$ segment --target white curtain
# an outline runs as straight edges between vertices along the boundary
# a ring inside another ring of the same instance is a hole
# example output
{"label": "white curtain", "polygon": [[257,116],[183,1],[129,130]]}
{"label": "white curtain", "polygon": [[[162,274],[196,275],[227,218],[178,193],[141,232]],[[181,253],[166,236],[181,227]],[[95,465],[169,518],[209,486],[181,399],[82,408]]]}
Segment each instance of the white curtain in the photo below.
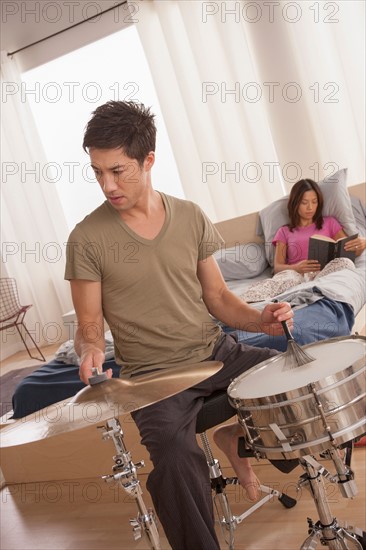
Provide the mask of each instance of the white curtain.
{"label": "white curtain", "polygon": [[[16,278],[21,304],[33,304],[25,319],[28,328],[39,345],[49,344],[64,340],[69,336],[62,322],[62,314],[71,309],[72,305],[68,284],[63,279],[65,259],[65,244],[68,234],[68,229],[56,190],[47,178],[48,165],[43,152],[29,107],[20,93],[20,76],[15,59],[10,59],[3,51],[1,55],[2,105],[2,117],[1,140],[2,144],[1,229],[1,275]],[[2,332],[2,354],[14,353],[14,347],[23,348],[18,338],[13,337],[10,330]]]}
{"label": "white curtain", "polygon": [[[215,222],[259,209],[287,192],[299,177],[311,177],[317,180],[342,167],[348,167],[348,185],[365,181],[365,42],[365,3],[351,0],[343,2],[176,1],[166,0],[137,2],[132,2],[135,23],[149,63],[186,197],[198,203]],[[2,116],[2,237],[1,260],[2,274],[17,278],[22,301],[35,304],[26,316],[38,342],[42,344],[70,337],[69,331],[64,331],[61,315],[72,308],[68,283],[63,281],[65,251],[68,229],[56,190],[45,173],[48,165],[28,106],[20,92],[20,75],[16,60],[1,54],[1,77],[3,81]],[[119,55],[133,55],[133,52],[111,52],[118,64]]]}
{"label": "white curtain", "polygon": [[364,181],[364,62],[364,2],[356,2],[236,2],[156,1],[140,3],[137,27],[152,73],[186,196],[200,204],[215,222],[259,209],[287,192],[299,178],[308,177],[318,180],[342,167],[349,167],[349,184]]}

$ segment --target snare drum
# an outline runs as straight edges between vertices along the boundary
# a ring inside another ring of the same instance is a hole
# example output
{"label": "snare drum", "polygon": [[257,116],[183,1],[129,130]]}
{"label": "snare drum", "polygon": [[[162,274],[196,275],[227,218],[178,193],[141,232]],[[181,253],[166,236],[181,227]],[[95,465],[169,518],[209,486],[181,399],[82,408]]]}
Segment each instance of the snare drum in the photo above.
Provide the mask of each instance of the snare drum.
{"label": "snare drum", "polygon": [[314,361],[301,366],[293,365],[290,369],[288,363],[289,355],[285,353],[280,354],[255,366],[238,377],[229,385],[228,392],[229,400],[236,409],[249,444],[258,456],[269,459],[297,458],[330,449],[334,444],[338,446],[366,433],[365,397],[366,338],[362,336],[349,336],[326,340],[304,346],[304,350],[314,357]]}

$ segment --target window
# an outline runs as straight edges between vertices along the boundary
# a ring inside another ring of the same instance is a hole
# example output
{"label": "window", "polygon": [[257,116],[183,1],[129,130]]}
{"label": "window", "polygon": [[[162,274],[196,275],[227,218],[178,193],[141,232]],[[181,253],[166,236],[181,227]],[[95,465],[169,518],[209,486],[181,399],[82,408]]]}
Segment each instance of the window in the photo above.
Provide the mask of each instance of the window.
{"label": "window", "polygon": [[89,158],[82,148],[83,132],[93,110],[101,104],[109,100],[131,100],[141,102],[151,107],[156,116],[156,121],[158,132],[156,158],[152,178],[154,188],[177,197],[184,198],[184,194],[151,75],[137,31],[133,25],[123,30],[31,70],[22,73],[22,101],[29,101],[48,161],[47,165],[39,167],[39,178],[57,188],[68,225],[70,229],[103,201],[104,197],[89,165]]}

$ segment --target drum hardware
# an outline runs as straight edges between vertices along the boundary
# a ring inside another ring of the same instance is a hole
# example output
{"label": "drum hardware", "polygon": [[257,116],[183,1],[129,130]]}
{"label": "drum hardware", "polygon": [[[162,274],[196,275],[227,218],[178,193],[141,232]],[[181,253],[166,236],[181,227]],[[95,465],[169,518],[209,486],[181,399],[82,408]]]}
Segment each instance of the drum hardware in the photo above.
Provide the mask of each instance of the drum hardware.
{"label": "drum hardware", "polygon": [[103,439],[112,439],[117,453],[114,457],[113,473],[102,477],[107,482],[118,481],[125,491],[136,500],[139,512],[137,517],[130,521],[136,541],[144,534],[148,537],[152,550],[160,550],[160,545],[157,524],[154,512],[146,507],[143,501],[140,483],[137,478],[136,470],[144,466],[143,461],[134,464],[123,440],[123,432],[117,417],[128,415],[132,411],[137,410],[179,393],[216,374],[223,366],[222,361],[205,361],[196,363],[173,365],[169,368],[140,375],[132,379],[113,378],[109,379],[105,373],[101,373],[96,369],[92,369],[92,375],[89,379],[90,384],[81,390],[70,400],[60,402],[18,420],[1,430],[1,448],[26,444],[87,427],[102,422],[106,422],[103,428]]}
{"label": "drum hardware", "polygon": [[[340,458],[339,452],[337,448],[332,448],[327,451],[331,459],[335,465],[337,473],[337,479],[338,487],[341,493],[344,498],[351,498],[355,497],[358,493],[357,485],[354,480],[354,473],[347,463]],[[344,458],[347,458],[347,452]]]}
{"label": "drum hardware", "polygon": [[216,512],[219,519],[219,523],[223,537],[227,545],[229,550],[234,550],[234,544],[235,540],[234,535],[237,526],[259,508],[275,497],[281,502],[284,507],[291,508],[296,505],[296,500],[289,496],[262,484],[259,486],[261,493],[266,494],[241,515],[237,516],[232,513],[231,509],[225,489],[229,485],[241,485],[236,477],[225,478],[222,473],[219,461],[213,457],[211,449],[205,432],[199,434],[209,468],[211,484],[211,488],[213,492],[213,500]]}
{"label": "drum hardware", "polygon": [[[225,490],[226,485],[231,484],[237,484],[237,478],[224,478],[222,474],[221,468],[218,460],[214,458],[212,452],[207,436],[206,432],[199,433],[209,470],[211,484],[211,488],[214,494],[213,499],[216,512],[219,519],[219,523],[224,539],[230,550],[234,550],[234,533],[236,526],[235,517],[232,513]],[[225,530],[228,531],[229,535],[227,538]]]}
{"label": "drum hardware", "polygon": [[[160,540],[155,512],[151,508],[147,509],[142,497],[142,491],[140,483],[137,477],[137,469],[144,467],[144,462],[133,463],[130,452],[126,448],[123,431],[118,418],[113,418],[106,421],[102,435],[103,440],[112,439],[117,453],[113,458],[115,463],[112,469],[114,473],[101,477],[107,482],[117,481],[129,496],[135,499],[138,510],[138,516],[130,520],[135,542],[145,535],[152,550],[161,550]],[[187,373],[187,367],[179,367],[180,379],[174,383],[174,374],[177,374],[177,370],[164,373],[153,373],[149,375],[142,375],[135,383],[135,399],[137,398],[139,389],[142,394],[141,398],[145,400],[145,405],[153,403],[189,387],[199,382],[193,382],[193,378],[197,378],[197,372]],[[218,371],[222,366],[222,362],[201,362],[198,377],[202,380]],[[92,369],[92,376],[89,380],[91,388],[106,381],[107,377],[105,373],[100,374],[97,369]],[[159,385],[153,386],[157,380]],[[146,400],[152,401],[146,404]]]}
{"label": "drum hardware", "polygon": [[[118,481],[128,495],[135,499],[138,509],[138,516],[129,521],[132,528],[134,539],[138,540],[145,536],[149,542],[151,550],[157,550],[161,549],[156,515],[152,509],[147,509],[142,497],[142,490],[137,477],[137,470],[144,466],[143,461],[132,463],[131,454],[125,446],[123,430],[118,419],[114,418],[107,421],[105,426],[98,427],[103,430],[102,440],[112,439],[117,452],[113,459],[115,463],[113,467],[113,474],[101,476],[107,483]],[[228,545],[229,550],[234,550],[234,532],[237,526],[256,510],[275,497],[287,508],[295,506],[296,500],[283,493],[264,485],[260,485],[260,490],[265,495],[245,512],[239,516],[233,516],[225,490],[227,485],[239,485],[239,480],[235,477],[224,478],[218,459],[214,459],[206,431],[199,434],[203,449],[209,469],[214,504],[224,539]],[[227,393],[222,391],[222,399],[227,401]],[[230,406],[232,416],[233,410]]]}
{"label": "drum hardware", "polygon": [[[305,485],[310,490],[319,515],[319,521],[315,523],[308,517],[308,536],[300,548],[300,550],[315,550],[318,540],[323,546],[327,546],[331,550],[362,550],[365,548],[362,543],[363,537],[363,533],[360,529],[352,527],[346,528],[339,525],[337,519],[332,516],[328,502],[323,477],[327,478],[331,483],[339,483],[340,475],[332,476],[329,471],[322,466],[311,456],[305,456],[300,459],[300,463],[306,473],[301,478],[299,485]],[[349,494],[343,493],[346,498],[351,498],[358,492],[356,487],[356,491],[353,495],[351,490]],[[348,476],[353,474],[347,473]]]}
{"label": "drum hardware", "polygon": [[346,443],[365,433],[366,429],[365,406],[365,363],[366,337],[342,337],[314,343],[307,346],[315,358],[313,362],[296,369],[289,369],[283,376],[283,368],[286,358],[281,354],[257,365],[244,373],[231,383],[228,389],[229,401],[236,410],[247,441],[257,457],[271,459],[290,459],[325,451],[333,446],[335,440],[338,446]]}
{"label": "drum hardware", "polygon": [[[218,460],[214,458],[206,432],[209,429],[217,425],[234,416],[234,409],[228,405],[227,392],[221,391],[212,396],[206,398],[202,409],[198,417],[196,431],[199,435],[208,466],[209,470],[214,505],[223,537],[227,545],[229,550],[233,550],[235,540],[234,536],[236,527],[255,511],[270,500],[276,497],[284,507],[290,508],[296,505],[296,500],[287,495],[269,487],[264,485],[260,485],[260,492],[265,495],[240,516],[233,515],[225,489],[229,485],[241,485],[236,477],[224,477]],[[247,430],[247,426],[245,422],[242,428]],[[250,415],[245,417],[246,421],[250,420]],[[238,420],[240,424],[240,415],[238,411]],[[210,408],[213,403],[214,409]],[[251,456],[256,453],[252,451]],[[249,439],[250,434],[248,430]]]}
{"label": "drum hardware", "polygon": [[295,432],[292,436],[290,442],[292,445],[295,444],[301,443],[305,440],[304,439],[301,433]]}
{"label": "drum hardware", "polygon": [[276,436],[278,441],[281,445],[282,447],[284,452],[291,452],[291,447],[289,441],[276,423],[270,423],[269,426]]}
{"label": "drum hardware", "polygon": [[[270,409],[269,414],[281,414],[285,420],[286,429],[277,418],[266,424],[268,434],[256,425],[257,419],[251,415],[252,428],[262,435],[253,438],[249,435],[248,442],[252,441],[253,451],[257,458],[285,458],[283,448],[271,444],[276,439],[273,430],[267,428],[269,423],[276,424],[288,439],[289,443],[294,435],[288,427],[290,418],[298,435],[298,424],[293,421],[292,406],[294,402],[304,403],[304,416],[309,415],[308,427],[301,422],[304,445],[292,446],[288,458],[299,458],[306,472],[304,483],[310,487],[315,501],[325,498],[325,490],[319,489],[324,476],[311,463],[304,461],[302,457],[316,452],[327,451],[331,445],[337,452],[334,440],[340,445],[365,433],[364,409],[362,399],[358,399],[363,378],[361,367],[365,367],[364,359],[352,358],[344,374],[339,372],[328,373],[324,381],[317,381],[321,396],[325,401],[341,403],[334,415],[334,421],[338,431],[324,436],[324,416],[321,422],[313,418],[312,407],[307,404],[308,381],[302,387],[289,385],[279,393],[286,399],[283,406],[276,395],[276,410]],[[138,381],[118,379],[106,380],[81,390],[73,400],[57,404],[63,414],[55,421],[36,413],[20,420],[2,430],[1,446],[5,447],[22,444],[57,435],[71,430],[85,428],[93,422],[109,421],[116,416],[114,407],[123,415],[181,391],[199,382],[194,376],[184,377],[188,373],[184,365],[178,382],[173,368],[170,376],[160,372],[140,376]],[[316,523],[311,521],[312,531],[301,550],[312,550],[318,538],[333,550],[348,550],[345,540],[353,542],[356,550],[360,549],[355,529],[342,529],[331,516],[329,508],[324,507],[319,513],[320,521]],[[116,454],[118,467],[111,476],[105,476],[106,480],[124,482],[124,489],[141,497],[141,489],[136,474],[137,465],[133,464],[131,458],[116,436]],[[150,514],[140,499],[136,499],[141,518],[135,518],[130,525],[138,531],[144,532],[143,522],[150,526]],[[337,470],[339,476],[338,486],[345,484],[347,498],[353,493],[351,473]],[[98,407],[100,414],[93,420],[85,413],[89,407]],[[320,342],[320,347],[332,344],[352,342],[351,338]],[[286,378],[290,380],[301,371],[301,367],[287,371]],[[201,380],[210,376],[219,370],[216,364],[214,369],[201,373]],[[271,403],[267,395],[260,403],[261,413],[265,417],[265,406],[261,403]],[[248,409],[242,399],[237,399],[236,408]],[[365,341],[365,337],[358,337],[354,342],[358,348]],[[269,360],[274,370],[278,356]],[[245,433],[250,432],[243,419],[242,424]],[[107,423],[105,433],[115,431]],[[257,372],[259,365],[246,373]],[[252,410],[258,408],[251,398]],[[331,397],[327,399],[327,391],[330,386]],[[217,476],[217,465],[211,473]],[[310,372],[312,365],[308,364],[305,368]],[[314,393],[310,392],[311,397],[314,401]],[[122,468],[125,459],[127,466]],[[69,412],[73,411],[72,420]]]}
{"label": "drum hardware", "polygon": [[321,418],[324,428],[329,437],[329,439],[332,443],[334,440],[334,438],[331,431],[330,427],[325,416],[323,406],[321,402],[314,383],[309,383],[309,387],[314,396],[315,402]]}
{"label": "drum hardware", "polygon": [[131,497],[135,499],[138,510],[138,514],[136,518],[129,519],[135,541],[140,540],[144,534],[149,541],[151,549],[158,550],[161,548],[157,524],[157,520],[154,512],[151,508],[147,509],[142,497],[142,491],[140,483],[137,477],[137,469],[144,467],[144,462],[133,463],[130,454],[125,445],[123,437],[124,435],[119,420],[114,418],[107,421],[105,426],[100,427],[103,429],[102,438],[104,440],[112,439],[117,453],[113,458],[115,463],[112,469],[114,473],[109,475],[101,476],[107,482],[118,481],[127,494]]}
{"label": "drum hardware", "polygon": [[251,420],[252,416],[251,414],[247,414],[244,416],[243,412],[239,407],[237,410],[238,421],[243,429],[245,436],[250,448],[251,448],[254,456],[258,461],[262,457],[258,451],[255,446],[256,441],[260,439],[259,435],[253,438],[250,431],[250,426],[246,423]]}
{"label": "drum hardware", "polygon": [[93,386],[100,383],[108,380],[108,376],[106,372],[100,372],[99,369],[94,367],[93,369],[92,367],[92,375],[93,376],[89,377],[89,382],[90,386]]}
{"label": "drum hardware", "polygon": [[[298,486],[305,485],[310,491],[319,515],[319,522],[308,519],[309,535],[300,550],[314,550],[319,542],[333,550],[366,550],[366,533],[355,527],[342,527],[331,514],[325,488],[325,479],[336,484],[344,498],[354,498],[358,493],[350,463],[352,441],[366,432],[365,403],[365,362],[366,338],[362,336],[347,336],[314,343],[306,346],[314,357],[314,362],[295,369],[288,369],[283,377],[285,359],[282,354],[259,364],[244,373],[231,383],[228,389],[229,401],[236,410],[247,443],[257,458],[278,459],[298,459],[305,472],[300,478]],[[331,459],[337,472],[333,475],[313,457],[318,453]],[[346,448],[343,460],[339,453],[345,444]]]}

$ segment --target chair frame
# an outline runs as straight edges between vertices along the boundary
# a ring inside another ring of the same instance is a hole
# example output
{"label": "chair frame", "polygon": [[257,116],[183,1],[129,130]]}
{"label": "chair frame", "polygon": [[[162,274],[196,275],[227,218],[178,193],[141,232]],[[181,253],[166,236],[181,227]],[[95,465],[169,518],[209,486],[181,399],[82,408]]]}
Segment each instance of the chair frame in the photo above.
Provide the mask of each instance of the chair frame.
{"label": "chair frame", "polygon": [[[46,359],[29,331],[24,321],[25,316],[27,312],[32,306],[32,304],[22,306],[19,301],[16,279],[12,278],[0,278],[1,296],[1,313],[5,314],[4,318],[0,318],[0,332],[11,327],[15,327],[20,336],[29,356],[33,359],[45,362]],[[41,358],[33,356],[26,342],[26,336],[24,337],[19,327],[22,326],[37,350]]]}

